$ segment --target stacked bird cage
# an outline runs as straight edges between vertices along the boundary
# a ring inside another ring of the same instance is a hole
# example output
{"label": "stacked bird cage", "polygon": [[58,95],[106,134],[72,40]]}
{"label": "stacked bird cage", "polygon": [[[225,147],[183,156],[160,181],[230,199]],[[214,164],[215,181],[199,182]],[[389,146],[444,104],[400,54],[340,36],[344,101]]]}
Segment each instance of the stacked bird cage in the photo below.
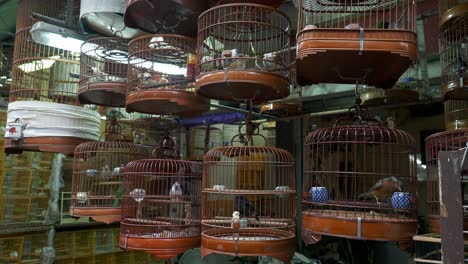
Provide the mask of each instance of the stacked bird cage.
{"label": "stacked bird cage", "polygon": [[368,119],[362,116],[360,108],[358,105],[355,114],[337,121],[333,127],[321,128],[311,131],[305,140],[304,159],[302,214],[303,240],[307,243],[314,243],[319,241],[323,235],[369,240],[392,241],[410,241],[417,230],[417,223],[415,207],[416,191],[416,141],[410,134],[400,130],[382,127],[370,124]]}
{"label": "stacked bird cage", "polygon": [[201,14],[198,21],[198,35],[197,52],[198,58],[196,88],[198,94],[214,99],[225,100],[250,100],[256,103],[263,103],[270,100],[283,98],[289,95],[289,84],[291,76],[290,65],[290,34],[291,22],[285,13],[268,6],[240,2],[216,6]]}
{"label": "stacked bird cage", "polygon": [[85,104],[93,104],[107,106],[125,106],[128,60],[128,54],[127,49],[128,41],[118,38],[101,37],[88,40],[81,46],[80,67],[80,78],[78,96],[80,103]]}
{"label": "stacked bird cage", "polygon": [[[369,2],[369,1],[298,0],[297,74],[299,85],[307,85],[321,83],[355,83],[356,81],[385,89],[390,88],[397,82],[399,76],[405,72],[407,68],[415,62],[417,56],[415,2],[410,0],[397,1],[397,0]],[[381,67],[385,64],[393,66],[389,67]]]}
{"label": "stacked bird cage", "polygon": [[224,145],[223,138],[223,131],[219,128],[211,126],[198,126],[192,127],[190,129],[189,150],[189,154],[190,160],[202,161],[204,156],[208,151],[217,147],[220,147]]}
{"label": "stacked bird cage", "polygon": [[175,148],[175,143],[168,134],[161,142],[161,144],[153,153],[154,159],[141,160],[130,162],[125,168],[124,184],[125,189],[122,201],[122,214],[121,224],[120,247],[125,249],[144,250],[160,258],[172,258],[185,251],[200,246],[200,221],[201,201],[202,167],[200,163],[179,160],[179,155]]}
{"label": "stacked bird cage", "polygon": [[447,131],[459,129],[463,129],[468,128],[468,106],[466,101],[458,100],[448,100],[444,102],[445,122],[445,126]]}
{"label": "stacked bird cage", "polygon": [[294,253],[296,199],[294,165],[293,157],[286,151],[272,147],[257,147],[251,146],[255,128],[249,120],[246,126],[246,133],[237,135],[232,139],[232,143],[239,137],[244,137],[244,146],[231,146],[212,149],[205,155],[203,163],[204,169],[202,199],[202,244],[201,251],[202,257],[214,253],[224,254],[236,256],[270,256],[287,263]]}
{"label": "stacked bird cage", "polygon": [[175,35],[149,35],[133,39],[129,45],[129,60],[130,66],[127,98],[126,103],[126,111],[153,114],[196,115],[209,110],[209,100],[196,95],[194,91],[195,69],[196,62],[195,47],[195,40],[187,37]]}
{"label": "stacked bird cage", "polygon": [[122,135],[121,127],[117,124],[117,120],[115,114],[108,117],[110,121],[107,125],[105,135],[107,141],[89,142],[81,144],[75,149],[74,156],[72,191],[72,198],[70,210],[70,215],[78,217],[92,217],[94,220],[109,223],[119,221],[121,216],[121,200],[124,188],[122,184],[123,178],[123,170],[126,164],[131,161],[145,158],[149,156],[149,151],[145,146],[127,142]]}

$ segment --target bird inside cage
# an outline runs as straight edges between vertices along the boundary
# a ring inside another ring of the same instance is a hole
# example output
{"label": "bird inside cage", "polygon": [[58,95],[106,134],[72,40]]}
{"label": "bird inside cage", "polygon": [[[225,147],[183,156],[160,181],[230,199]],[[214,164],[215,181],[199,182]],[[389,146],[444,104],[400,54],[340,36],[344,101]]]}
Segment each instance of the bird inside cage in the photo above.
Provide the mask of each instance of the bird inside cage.
{"label": "bird inside cage", "polygon": [[367,193],[361,194],[359,198],[362,200],[374,200],[380,207],[383,203],[387,204],[391,202],[390,201],[394,192],[402,192],[402,183],[396,176],[393,176],[380,179],[375,185],[371,187]]}

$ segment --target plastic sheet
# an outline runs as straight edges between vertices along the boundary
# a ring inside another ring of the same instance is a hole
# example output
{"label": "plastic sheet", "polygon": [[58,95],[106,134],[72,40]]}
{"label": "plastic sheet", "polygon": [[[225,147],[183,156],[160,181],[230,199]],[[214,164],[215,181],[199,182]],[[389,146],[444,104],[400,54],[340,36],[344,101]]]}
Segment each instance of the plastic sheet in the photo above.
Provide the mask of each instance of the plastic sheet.
{"label": "plastic sheet", "polygon": [[81,107],[55,103],[31,101],[17,101],[9,104],[7,118],[7,130],[4,137],[9,138],[8,128],[8,124],[14,123],[17,118],[22,124],[26,126],[23,132],[25,137],[74,137],[92,140],[98,140],[100,135],[100,116],[97,112]]}
{"label": "plastic sheet", "polygon": [[54,263],[55,255],[55,250],[53,244],[54,237],[55,233],[55,231],[52,227],[49,231],[48,235],[47,246],[43,247],[41,257],[41,264],[52,264]]}
{"label": "plastic sheet", "polygon": [[60,190],[64,186],[63,173],[63,160],[65,157],[65,155],[57,152],[54,156],[52,163],[52,168],[50,177],[47,186],[49,190],[49,200],[48,207],[42,224],[49,225],[56,223],[60,220],[60,210],[59,206]]}

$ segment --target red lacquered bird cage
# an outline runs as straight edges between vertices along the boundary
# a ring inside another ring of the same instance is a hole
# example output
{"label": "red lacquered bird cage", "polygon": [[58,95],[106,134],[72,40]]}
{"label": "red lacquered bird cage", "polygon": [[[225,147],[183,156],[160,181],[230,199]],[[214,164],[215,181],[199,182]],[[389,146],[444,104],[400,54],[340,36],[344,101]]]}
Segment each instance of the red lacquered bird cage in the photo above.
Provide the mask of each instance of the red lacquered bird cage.
{"label": "red lacquered bird cage", "polygon": [[355,239],[389,241],[410,241],[417,230],[417,221],[415,213],[416,185],[416,141],[410,134],[400,130],[371,125],[356,114],[353,124],[342,124],[343,120],[338,120],[333,127],[315,129],[307,136],[305,141],[303,187],[303,210],[302,214],[303,224],[303,238],[306,243],[314,243],[320,240],[322,235],[334,236]]}
{"label": "red lacquered bird cage", "polygon": [[391,88],[406,69],[415,61],[417,56],[415,2],[411,0],[396,1],[398,0],[380,1],[356,0],[347,1],[329,0],[299,0],[298,7],[297,66],[298,81],[300,85],[323,83],[354,83],[358,80],[371,86],[386,88]]}
{"label": "red lacquered bird cage", "polygon": [[232,144],[236,137],[244,137],[245,146],[231,146],[212,149],[204,156],[203,167],[202,216],[202,230],[201,251],[202,257],[215,253],[237,256],[270,256],[285,262],[289,262],[294,253],[296,198],[294,164],[293,158],[287,151],[271,147],[261,147],[251,146],[253,128],[251,123],[248,123],[245,135],[240,133],[232,139]]}
{"label": "red lacquered bird cage", "polygon": [[174,143],[168,135],[161,142],[160,147],[153,152],[154,159],[139,160],[131,162],[125,167],[124,182],[125,189],[122,201],[122,211],[120,241],[120,247],[126,249],[147,251],[159,258],[172,258],[192,248],[199,247],[200,243],[200,223],[202,171],[201,163],[179,160],[179,154],[174,148]]}
{"label": "red lacquered bird cage", "polygon": [[72,195],[70,211],[70,215],[77,217],[91,217],[97,221],[108,223],[120,221],[121,216],[121,200],[124,189],[122,184],[124,167],[128,162],[149,157],[149,151],[147,147],[127,142],[123,138],[121,134],[121,129],[116,122],[115,115],[105,130],[106,141],[90,142],[84,143],[77,146],[74,153],[72,191]]}
{"label": "red lacquered bird cage", "polygon": [[197,93],[210,98],[230,101],[237,100],[251,100],[257,104],[271,100],[283,98],[289,95],[289,81],[291,77],[290,64],[290,20],[285,14],[271,7],[253,4],[242,4],[236,3],[217,6],[210,9],[201,14],[198,20],[198,39],[197,50],[198,60],[196,85]]}
{"label": "red lacquered bird cage", "polygon": [[[463,128],[456,130],[443,132],[432,135],[426,138],[425,142],[426,148],[426,156],[427,176],[426,180],[427,184],[427,200],[428,226],[429,230],[434,233],[440,234],[440,207],[439,184],[439,174],[438,157],[440,151],[454,151],[466,147],[468,140],[468,129]],[[468,228],[468,219],[465,215],[464,222],[465,229]]]}
{"label": "red lacquered bird cage", "polygon": [[452,100],[448,100],[444,102],[445,124],[446,130],[450,131],[451,130],[468,128],[468,104],[466,101]]}
{"label": "red lacquered bird cage", "polygon": [[129,44],[129,60],[130,66],[129,75],[128,90],[126,102],[126,111],[153,114],[196,115],[209,110],[209,100],[196,95],[194,89],[196,59],[195,50],[195,40],[187,37],[175,35],[149,35],[133,39]]}
{"label": "red lacquered bird cage", "polygon": [[449,1],[440,1],[440,53],[442,73],[442,85],[445,98],[463,100],[468,99],[468,93],[466,90],[468,86],[468,3],[461,4],[462,1]]}
{"label": "red lacquered bird cage", "polygon": [[82,44],[81,48],[80,65],[80,87],[78,93],[80,103],[85,104],[93,104],[107,106],[125,106],[126,87],[127,81],[128,55],[127,47],[128,41],[118,38],[110,38],[104,37],[89,40]]}

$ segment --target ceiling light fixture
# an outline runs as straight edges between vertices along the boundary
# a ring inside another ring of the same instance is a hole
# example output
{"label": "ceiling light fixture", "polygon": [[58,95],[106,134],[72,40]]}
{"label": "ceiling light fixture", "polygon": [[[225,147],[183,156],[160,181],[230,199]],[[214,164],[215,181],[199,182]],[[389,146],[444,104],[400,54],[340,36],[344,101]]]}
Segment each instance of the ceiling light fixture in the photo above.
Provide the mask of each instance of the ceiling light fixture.
{"label": "ceiling light fixture", "polygon": [[57,26],[41,21],[34,24],[30,31],[31,36],[34,42],[45,45],[61,49],[79,53],[82,43],[84,42],[81,35],[77,32],[72,30]]}

